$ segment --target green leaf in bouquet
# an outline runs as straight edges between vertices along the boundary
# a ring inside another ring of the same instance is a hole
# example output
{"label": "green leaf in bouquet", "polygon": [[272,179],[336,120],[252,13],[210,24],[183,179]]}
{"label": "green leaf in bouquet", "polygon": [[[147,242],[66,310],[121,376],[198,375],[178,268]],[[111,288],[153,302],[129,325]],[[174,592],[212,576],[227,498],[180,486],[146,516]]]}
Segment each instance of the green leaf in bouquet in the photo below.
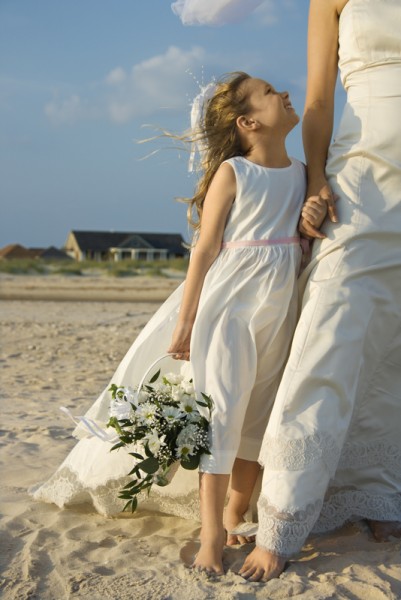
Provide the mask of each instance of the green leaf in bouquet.
{"label": "green leaf in bouquet", "polygon": [[136,497],[134,497],[127,502],[123,509],[123,511],[125,511],[129,508],[131,509],[131,513],[134,513],[136,510],[138,505],[138,501]]}
{"label": "green leaf in bouquet", "polygon": [[199,455],[195,455],[193,456],[189,456],[184,459],[181,459],[180,463],[183,468],[187,470],[194,470],[198,468],[200,460],[200,456]]}
{"label": "green leaf in bouquet", "polygon": [[134,452],[130,452],[129,455],[133,456],[133,457],[138,459],[140,460],[144,460],[144,458],[141,454]]}
{"label": "green leaf in bouquet", "polygon": [[117,431],[119,435],[122,435],[124,433],[117,418],[115,417],[110,417],[110,418],[107,424],[107,427],[112,427]]}
{"label": "green leaf in bouquet", "polygon": [[109,392],[110,390],[113,399],[117,398],[116,397],[116,394],[118,387],[116,384],[111,384],[111,385],[108,390]]}
{"label": "green leaf in bouquet", "polygon": [[208,408],[208,405],[207,404],[200,401],[201,400],[196,400],[196,403],[200,406],[207,408]]}
{"label": "green leaf in bouquet", "polygon": [[125,443],[124,442],[120,442],[112,446],[113,447],[109,450],[112,451],[125,446]]}
{"label": "green leaf in bouquet", "polygon": [[153,376],[149,381],[149,383],[153,383],[159,378],[161,370],[159,369]]}
{"label": "green leaf in bouquet", "polygon": [[[204,399],[206,403],[206,407],[210,409],[208,410],[211,410],[213,406],[213,401],[210,395],[209,396],[202,392],[201,391],[201,395],[203,399]],[[201,404],[200,401],[197,401],[198,404],[202,406],[205,406],[205,404]]]}
{"label": "green leaf in bouquet", "polygon": [[123,486],[122,490],[131,490],[135,488],[136,486],[140,486],[140,480],[138,479],[134,479]]}
{"label": "green leaf in bouquet", "polygon": [[148,474],[154,474],[159,468],[159,464],[156,458],[152,456],[151,456],[146,459],[137,465],[137,467],[143,471]]}
{"label": "green leaf in bouquet", "polygon": [[128,445],[132,443],[133,440],[132,435],[122,432],[124,433],[119,436],[122,443],[123,441],[124,445]]}
{"label": "green leaf in bouquet", "polygon": [[137,463],[127,475],[130,476],[134,475],[138,477],[140,477],[140,474],[138,465]]}
{"label": "green leaf in bouquet", "polygon": [[129,489],[125,490],[125,488],[124,487],[121,493],[128,493],[130,498],[140,493],[142,489],[142,483],[139,483],[138,485]]}
{"label": "green leaf in bouquet", "polygon": [[145,453],[148,458],[154,458],[154,456],[152,452],[150,451],[148,443],[146,443],[146,445],[144,447]]}
{"label": "green leaf in bouquet", "polygon": [[121,490],[118,496],[121,499],[125,499],[127,500],[132,499],[133,496],[131,492],[129,491],[125,491]]}

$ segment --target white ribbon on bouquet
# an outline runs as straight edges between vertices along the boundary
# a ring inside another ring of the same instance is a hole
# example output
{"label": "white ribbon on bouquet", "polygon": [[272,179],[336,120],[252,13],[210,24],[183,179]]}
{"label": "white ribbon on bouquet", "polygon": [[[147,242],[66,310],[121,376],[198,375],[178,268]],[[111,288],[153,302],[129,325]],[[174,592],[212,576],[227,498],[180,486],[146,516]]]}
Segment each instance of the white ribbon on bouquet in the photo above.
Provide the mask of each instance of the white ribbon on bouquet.
{"label": "white ribbon on bouquet", "polygon": [[[92,435],[97,437],[103,441],[113,444],[119,441],[119,436],[115,432],[111,433],[101,426],[94,420],[84,416],[74,416],[68,408],[61,406],[60,410],[64,413],[78,426],[83,425]],[[172,355],[170,352],[159,357],[152,363],[143,376],[139,384],[135,394],[138,395],[144,384],[146,378],[154,367],[162,360]]]}

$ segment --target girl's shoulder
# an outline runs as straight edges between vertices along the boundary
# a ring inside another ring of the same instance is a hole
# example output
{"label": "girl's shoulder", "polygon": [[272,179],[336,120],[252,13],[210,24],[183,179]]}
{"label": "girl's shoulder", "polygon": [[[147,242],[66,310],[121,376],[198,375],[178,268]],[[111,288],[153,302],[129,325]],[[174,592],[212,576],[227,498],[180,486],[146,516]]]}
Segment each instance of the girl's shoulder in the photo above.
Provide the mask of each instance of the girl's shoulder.
{"label": "girl's shoulder", "polygon": [[240,178],[241,174],[247,177],[252,173],[255,173],[258,177],[261,171],[265,173],[274,174],[276,176],[280,176],[301,178],[306,181],[306,165],[298,159],[291,156],[290,158],[291,164],[285,168],[270,168],[261,166],[249,160],[242,156],[236,156],[222,161],[222,165],[229,164],[232,168],[236,176]]}
{"label": "girl's shoulder", "polygon": [[306,165],[300,160],[292,156],[291,155],[290,159],[293,165],[295,165],[300,169],[306,172]]}
{"label": "girl's shoulder", "polygon": [[234,169],[236,165],[240,165],[243,161],[243,157],[241,156],[236,156],[227,159],[222,162],[221,164],[230,164]]}
{"label": "girl's shoulder", "polygon": [[307,172],[306,168],[306,164],[301,161],[300,160],[293,157],[290,157],[293,166],[306,181],[306,178]]}

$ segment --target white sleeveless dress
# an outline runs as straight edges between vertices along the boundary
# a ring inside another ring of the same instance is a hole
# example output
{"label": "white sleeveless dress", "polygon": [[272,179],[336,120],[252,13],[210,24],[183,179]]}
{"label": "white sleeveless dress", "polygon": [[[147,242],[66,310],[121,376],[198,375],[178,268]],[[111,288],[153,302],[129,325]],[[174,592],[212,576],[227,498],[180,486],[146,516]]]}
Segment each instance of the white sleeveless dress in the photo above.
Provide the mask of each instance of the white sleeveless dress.
{"label": "white sleeveless dress", "polygon": [[[195,389],[212,395],[215,406],[211,422],[211,455],[201,458],[201,471],[216,473],[230,473],[236,455],[247,460],[257,460],[265,430],[295,327],[298,307],[297,276],[299,270],[301,251],[297,234],[297,225],[305,193],[305,169],[303,164],[293,158],[289,167],[278,169],[265,168],[241,157],[228,160],[236,175],[237,193],[225,227],[223,248],[208,272],[204,283],[191,339],[191,363],[184,363],[194,381]],[[80,424],[74,432],[80,440],[53,476],[32,492],[35,499],[55,503],[59,506],[90,501],[100,513],[109,515],[119,513],[125,503],[117,497],[117,491],[128,481],[126,476],[132,467],[132,458],[123,450],[110,452],[110,444],[90,435]],[[156,358],[166,353],[176,322],[183,292],[183,283],[158,310],[132,345],[111,379],[115,384],[135,386]],[[169,487],[154,487],[149,499],[143,499],[142,506],[187,517],[198,518],[198,473],[179,469]],[[103,428],[107,422],[110,398],[108,386],[85,415]],[[179,370],[183,364],[168,357],[160,366],[164,372]],[[259,245],[260,240],[268,240],[271,245]]]}
{"label": "white sleeveless dress", "polygon": [[339,67],[347,95],[347,101],[339,128],[330,149],[326,173],[338,200],[339,224],[325,224],[326,239],[314,244],[312,261],[303,274],[305,289],[301,315],[261,451],[261,461],[264,465],[262,492],[258,505],[259,519],[258,545],[279,554],[290,555],[300,549],[310,531],[322,532],[338,527],[349,519],[401,520],[401,3],[397,0],[349,0],[340,17]]}

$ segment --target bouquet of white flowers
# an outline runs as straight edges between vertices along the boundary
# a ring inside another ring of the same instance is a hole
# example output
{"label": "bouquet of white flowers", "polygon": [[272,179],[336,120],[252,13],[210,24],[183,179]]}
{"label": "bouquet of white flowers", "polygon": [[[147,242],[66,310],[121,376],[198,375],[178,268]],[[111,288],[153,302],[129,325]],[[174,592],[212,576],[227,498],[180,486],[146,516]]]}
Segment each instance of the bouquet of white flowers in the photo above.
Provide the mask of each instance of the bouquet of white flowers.
{"label": "bouquet of white flowers", "polygon": [[[119,442],[113,446],[111,450],[126,447],[135,460],[135,465],[128,475],[133,478],[119,493],[120,498],[127,500],[123,510],[130,508],[133,513],[138,505],[137,495],[146,489],[149,493],[153,484],[163,486],[169,483],[168,474],[173,464],[179,462],[184,469],[197,469],[202,453],[210,454],[209,449],[208,431],[210,414],[212,409],[212,398],[203,393],[201,400],[197,398],[192,381],[186,379],[181,375],[170,373],[163,375],[159,382],[160,370],[150,379],[149,384],[141,385],[135,390],[129,387],[123,387],[112,384],[110,388],[112,399],[108,426],[114,428],[118,434]],[[208,419],[199,412],[198,405],[208,410]]]}

